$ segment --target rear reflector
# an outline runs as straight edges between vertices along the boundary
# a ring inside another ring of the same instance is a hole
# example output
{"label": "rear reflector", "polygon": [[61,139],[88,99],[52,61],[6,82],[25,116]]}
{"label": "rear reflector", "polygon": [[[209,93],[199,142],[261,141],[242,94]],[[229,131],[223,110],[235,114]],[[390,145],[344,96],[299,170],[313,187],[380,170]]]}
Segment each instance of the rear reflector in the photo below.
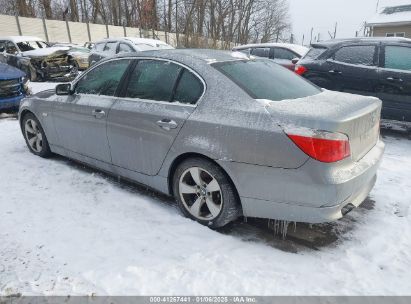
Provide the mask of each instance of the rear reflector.
{"label": "rear reflector", "polygon": [[305,66],[300,65],[296,65],[294,70],[298,75],[302,75],[307,72],[307,68],[303,67]]}
{"label": "rear reflector", "polygon": [[333,133],[321,131],[313,131],[311,135],[306,132],[289,131],[288,133],[285,129],[285,132],[290,139],[305,153],[312,158],[325,163],[337,162],[350,156],[350,146],[348,137],[346,135],[339,133]]}

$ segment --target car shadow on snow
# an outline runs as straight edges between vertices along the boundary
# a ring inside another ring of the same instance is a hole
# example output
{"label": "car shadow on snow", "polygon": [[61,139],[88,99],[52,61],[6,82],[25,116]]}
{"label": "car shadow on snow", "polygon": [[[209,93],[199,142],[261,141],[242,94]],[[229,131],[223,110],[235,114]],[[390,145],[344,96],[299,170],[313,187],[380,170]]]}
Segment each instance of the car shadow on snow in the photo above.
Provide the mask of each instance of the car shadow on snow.
{"label": "car shadow on snow", "polygon": [[[248,218],[241,218],[223,228],[216,230],[216,233],[220,233],[233,236],[243,241],[264,244],[283,251],[295,253],[305,251],[321,250],[321,248],[331,247],[335,247],[342,243],[350,238],[350,232],[356,229],[358,220],[365,217],[368,210],[373,209],[374,205],[374,201],[368,198],[361,206],[355,209],[340,220],[332,223],[310,225],[305,223],[288,223],[287,233],[283,234],[283,230],[278,228],[284,224],[283,222],[264,219]],[[115,186],[129,192],[149,197],[153,199],[154,203],[158,203],[178,209],[175,201],[170,197],[152,190],[145,186],[126,180],[115,177],[113,175],[96,170],[76,161],[69,160],[60,156],[54,156],[55,160],[64,162],[75,169],[99,175]]]}

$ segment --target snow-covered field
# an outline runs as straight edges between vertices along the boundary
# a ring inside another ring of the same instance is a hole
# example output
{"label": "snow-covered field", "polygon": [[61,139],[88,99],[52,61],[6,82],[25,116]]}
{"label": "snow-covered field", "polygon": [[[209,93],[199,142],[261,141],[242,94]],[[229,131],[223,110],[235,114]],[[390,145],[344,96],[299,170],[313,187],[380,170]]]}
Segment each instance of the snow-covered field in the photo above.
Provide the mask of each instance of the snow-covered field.
{"label": "snow-covered field", "polygon": [[[80,295],[147,295],[151,294],[206,295],[341,295],[411,295],[411,141],[403,137],[385,136],[386,151],[377,183],[365,207],[354,210],[344,219],[334,224],[315,226],[311,229],[299,224],[292,240],[282,241],[271,233],[266,224],[239,222],[221,232],[213,231],[183,217],[171,200],[139,187],[119,182],[112,178],[59,157],[45,160],[28,153],[16,119],[2,116],[0,123],[0,295],[18,294]],[[49,84],[41,84],[32,88],[35,92]],[[328,234],[322,244],[321,237]],[[313,235],[321,240],[311,240]]]}

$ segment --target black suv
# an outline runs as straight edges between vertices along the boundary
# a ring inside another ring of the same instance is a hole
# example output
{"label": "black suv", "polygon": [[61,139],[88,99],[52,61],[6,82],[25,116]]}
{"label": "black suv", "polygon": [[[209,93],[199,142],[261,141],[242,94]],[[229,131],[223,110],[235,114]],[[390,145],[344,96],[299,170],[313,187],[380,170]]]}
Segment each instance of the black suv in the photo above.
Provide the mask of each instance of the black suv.
{"label": "black suv", "polygon": [[411,39],[399,38],[358,38],[346,40],[332,40],[313,44],[311,50],[298,62],[294,71],[321,87],[326,89],[378,97],[383,101],[382,118],[401,121],[411,121]]}

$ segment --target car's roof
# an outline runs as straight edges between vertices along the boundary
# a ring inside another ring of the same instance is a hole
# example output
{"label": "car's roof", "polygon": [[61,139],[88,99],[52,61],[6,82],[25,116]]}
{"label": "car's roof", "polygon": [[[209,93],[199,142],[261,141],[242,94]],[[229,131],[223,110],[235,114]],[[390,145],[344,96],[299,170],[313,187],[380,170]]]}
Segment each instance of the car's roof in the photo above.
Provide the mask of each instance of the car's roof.
{"label": "car's roof", "polygon": [[31,36],[3,36],[5,37],[0,37],[0,40],[8,40],[13,42],[16,43],[24,42],[29,41],[43,41],[45,40],[37,37]]}
{"label": "car's roof", "polygon": [[97,43],[114,42],[121,41],[125,42],[127,41],[137,45],[140,44],[145,44],[153,46],[162,45],[167,46],[169,45],[165,42],[160,40],[146,38],[132,37],[120,37],[116,38],[108,38],[98,41],[94,42]]}
{"label": "car's roof", "polygon": [[153,50],[136,53],[124,53],[115,57],[153,57],[173,60],[190,63],[190,62],[195,61],[201,62],[209,64],[210,63],[230,61],[237,60],[241,60],[248,59],[247,55],[237,52],[227,51],[207,49],[171,49],[167,50]]}
{"label": "car's roof", "polygon": [[335,45],[347,43],[351,43],[372,42],[388,42],[407,43],[411,43],[411,39],[404,38],[400,37],[359,37],[361,38],[357,38],[337,39],[329,40],[313,43],[312,46],[320,46],[331,47]]}
{"label": "car's roof", "polygon": [[307,47],[299,45],[287,43],[262,43],[258,44],[250,44],[238,46],[233,48],[233,50],[237,50],[244,49],[252,47],[280,47],[289,49],[302,56],[303,55],[309,50]]}

